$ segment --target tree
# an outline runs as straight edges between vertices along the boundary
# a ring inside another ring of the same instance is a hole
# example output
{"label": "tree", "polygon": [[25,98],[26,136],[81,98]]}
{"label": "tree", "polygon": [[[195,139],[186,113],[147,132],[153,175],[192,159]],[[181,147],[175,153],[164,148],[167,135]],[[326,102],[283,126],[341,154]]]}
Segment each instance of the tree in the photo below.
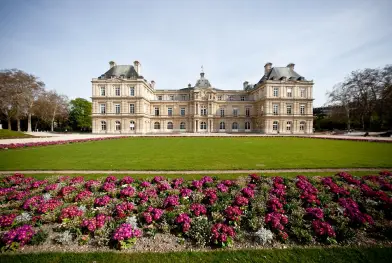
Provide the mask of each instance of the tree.
{"label": "tree", "polygon": [[69,120],[73,129],[76,130],[90,130],[92,127],[92,121],[91,117],[92,111],[92,103],[82,98],[76,98],[75,100],[71,100],[70,105],[70,109]]}
{"label": "tree", "polygon": [[328,99],[327,103],[333,106],[335,105],[340,106],[344,109],[346,119],[347,129],[348,130],[352,129],[351,128],[350,109],[350,105],[353,99],[348,86],[344,83],[339,83],[334,86],[332,91],[331,92],[327,92]]}
{"label": "tree", "polygon": [[20,131],[20,119],[27,115],[28,115],[28,131],[31,131],[31,117],[33,105],[38,98],[38,94],[43,91],[44,83],[35,76],[17,69],[0,71],[0,84],[1,102],[0,109],[7,117],[9,130],[11,127],[11,119],[16,117],[18,131]]}
{"label": "tree", "polygon": [[54,130],[54,126],[55,120],[62,120],[67,119],[68,115],[68,98],[64,95],[60,95],[55,91],[47,91],[40,94],[35,105],[34,109],[34,113],[45,123],[50,124],[52,133]]}

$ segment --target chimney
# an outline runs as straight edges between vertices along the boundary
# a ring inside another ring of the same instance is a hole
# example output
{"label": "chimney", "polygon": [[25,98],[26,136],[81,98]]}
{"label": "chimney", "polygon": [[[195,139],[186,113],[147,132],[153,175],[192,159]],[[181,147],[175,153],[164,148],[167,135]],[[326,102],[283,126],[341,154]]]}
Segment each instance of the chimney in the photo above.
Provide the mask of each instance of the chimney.
{"label": "chimney", "polygon": [[266,63],[264,67],[265,69],[265,73],[264,74],[266,75],[270,72],[272,67],[272,63],[268,62],[269,63]]}
{"label": "chimney", "polygon": [[117,65],[116,64],[114,61],[110,61],[109,63],[110,67],[111,68]]}
{"label": "chimney", "polygon": [[243,85],[244,91],[246,89],[249,83],[250,82],[246,81],[243,83]]}
{"label": "chimney", "polygon": [[155,86],[155,81],[153,79],[151,82],[151,88],[153,88],[154,90]]}
{"label": "chimney", "polygon": [[290,63],[286,66],[292,70],[294,70],[295,63],[294,65],[294,63]]}
{"label": "chimney", "polygon": [[134,66],[135,70],[140,77],[141,73],[141,65],[139,61],[134,61],[133,64],[134,62]]}

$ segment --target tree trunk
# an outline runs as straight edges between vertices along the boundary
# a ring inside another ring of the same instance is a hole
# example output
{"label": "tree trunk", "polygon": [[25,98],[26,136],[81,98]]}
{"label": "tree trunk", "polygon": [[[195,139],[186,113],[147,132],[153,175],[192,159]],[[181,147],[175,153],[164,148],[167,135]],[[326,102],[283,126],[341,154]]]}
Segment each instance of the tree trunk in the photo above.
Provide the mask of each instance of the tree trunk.
{"label": "tree trunk", "polygon": [[29,113],[28,116],[28,127],[27,131],[30,132],[32,132],[32,128],[31,117],[31,113]]}
{"label": "tree trunk", "polygon": [[11,130],[11,118],[6,119],[8,120],[8,130]]}
{"label": "tree trunk", "polygon": [[21,131],[20,122],[19,116],[17,119],[17,131]]}
{"label": "tree trunk", "polygon": [[51,123],[51,132],[55,131],[54,130],[54,120],[52,120]]}

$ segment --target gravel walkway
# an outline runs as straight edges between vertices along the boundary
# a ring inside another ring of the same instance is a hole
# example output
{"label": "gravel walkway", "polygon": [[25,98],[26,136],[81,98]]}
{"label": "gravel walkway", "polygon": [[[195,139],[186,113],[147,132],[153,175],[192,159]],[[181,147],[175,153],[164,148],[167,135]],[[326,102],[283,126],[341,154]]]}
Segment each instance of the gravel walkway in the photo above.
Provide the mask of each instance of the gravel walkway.
{"label": "gravel walkway", "polygon": [[0,171],[0,174],[11,174],[15,173],[30,174],[238,174],[263,173],[281,173],[292,172],[296,173],[307,172],[339,172],[344,171],[348,172],[353,171],[361,171],[378,172],[384,170],[392,170],[392,168],[326,168],[324,169],[277,169],[255,170],[213,170],[179,171],[143,171],[121,170],[37,170],[15,171]]}
{"label": "gravel walkway", "polygon": [[0,139],[0,144],[7,145],[7,144],[26,143],[31,143],[53,141],[65,141],[81,139],[102,138],[119,137],[123,136],[136,137],[293,137],[308,138],[325,139],[346,140],[365,141],[388,142],[392,142],[392,137],[371,137],[339,135],[321,135],[317,134],[313,135],[273,135],[255,134],[235,133],[231,134],[227,133],[187,133],[165,134],[63,134],[40,132],[27,133],[27,134],[40,137],[34,138],[3,139]]}

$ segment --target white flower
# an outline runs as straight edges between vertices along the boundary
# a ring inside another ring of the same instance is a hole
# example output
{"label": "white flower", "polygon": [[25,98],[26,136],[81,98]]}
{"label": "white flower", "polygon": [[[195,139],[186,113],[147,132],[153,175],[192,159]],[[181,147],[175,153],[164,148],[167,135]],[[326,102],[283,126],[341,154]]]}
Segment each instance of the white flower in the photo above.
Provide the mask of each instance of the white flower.
{"label": "white flower", "polygon": [[262,227],[256,232],[254,234],[257,240],[260,244],[264,245],[268,243],[271,243],[273,239],[273,233],[269,230]]}
{"label": "white flower", "polygon": [[23,212],[23,213],[16,217],[15,220],[15,221],[19,223],[24,222],[29,222],[31,220],[32,216],[27,212]]}
{"label": "white flower", "polygon": [[47,201],[51,199],[51,194],[50,193],[47,193],[43,194],[43,197],[44,201]]}
{"label": "white flower", "polygon": [[133,217],[127,217],[126,222],[127,223],[131,225],[134,229],[138,229],[137,223],[137,219],[136,216],[131,216]]}
{"label": "white flower", "polygon": [[86,206],[84,205],[80,205],[79,207],[79,211],[80,210],[84,212],[86,211]]}

